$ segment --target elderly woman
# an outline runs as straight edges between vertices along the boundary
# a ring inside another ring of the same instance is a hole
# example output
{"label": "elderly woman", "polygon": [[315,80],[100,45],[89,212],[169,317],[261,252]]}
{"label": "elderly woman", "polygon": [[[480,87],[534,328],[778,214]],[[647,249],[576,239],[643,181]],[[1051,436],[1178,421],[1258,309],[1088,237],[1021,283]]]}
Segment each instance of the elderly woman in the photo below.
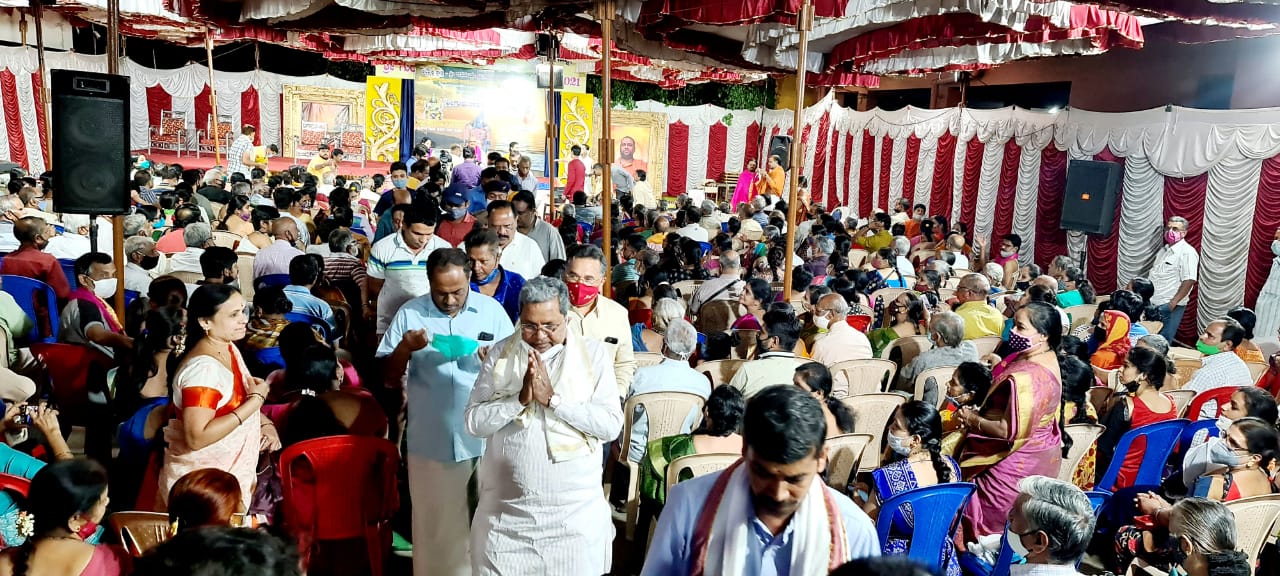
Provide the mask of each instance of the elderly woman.
{"label": "elderly woman", "polygon": [[994,293],[1003,291],[1004,274],[1005,274],[1004,268],[995,262],[988,262],[983,269],[983,273],[988,279],[992,287],[990,292]]}
{"label": "elderly woman", "polygon": [[[975,362],[979,360],[976,349],[970,342],[964,340],[964,319],[950,311],[933,314],[929,327],[929,337],[934,347],[923,352],[910,363],[898,372],[898,389],[912,390],[916,377],[927,370],[950,366],[958,366],[965,362]],[[937,406],[939,382],[931,380],[926,383],[923,393],[923,401]]]}
{"label": "elderly woman", "polygon": [[501,304],[513,323],[519,315],[519,294],[526,282],[525,278],[516,273],[506,270],[499,264],[502,252],[497,234],[490,229],[478,229],[466,235],[464,242],[471,269],[471,290],[492,297]]}
{"label": "elderly woman", "polygon": [[923,335],[927,332],[925,326],[927,319],[923,301],[914,292],[903,292],[891,302],[886,303],[886,322],[888,326],[874,330],[867,335],[873,349],[874,356],[879,357],[880,353],[894,340],[901,337]]}
{"label": "elderly woman", "polygon": [[978,537],[1002,532],[1014,499],[1018,496],[1017,481],[1031,475],[1057,476],[1061,463],[1061,383],[1056,353],[1062,336],[1061,317],[1053,306],[1040,302],[1031,302],[1017,311],[1007,346],[1011,353],[993,369],[993,386],[979,410],[963,406],[958,414],[967,432],[958,449],[964,479],[976,483],[977,491],[968,504],[965,519],[967,541],[972,541]]}
{"label": "elderly woman", "polygon": [[661,298],[654,302],[653,307],[652,324],[649,328],[640,322],[632,326],[632,343],[636,352],[659,352],[663,350],[665,335],[669,326],[675,321],[684,318],[686,310],[682,299],[674,298]]}
{"label": "elderly woman", "polygon": [[1248,576],[1254,571],[1247,554],[1238,549],[1234,514],[1221,503],[1199,498],[1189,498],[1180,501],[1168,510],[1169,533],[1176,538],[1177,557],[1183,558],[1177,563],[1185,576]]}

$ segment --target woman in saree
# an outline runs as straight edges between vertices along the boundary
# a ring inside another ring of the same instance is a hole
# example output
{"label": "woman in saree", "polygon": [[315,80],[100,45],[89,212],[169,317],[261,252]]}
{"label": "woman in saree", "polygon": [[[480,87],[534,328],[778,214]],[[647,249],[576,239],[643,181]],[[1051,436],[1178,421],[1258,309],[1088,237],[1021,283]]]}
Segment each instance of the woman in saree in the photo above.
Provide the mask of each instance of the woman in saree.
{"label": "woman in saree", "polygon": [[886,305],[886,314],[885,318],[887,326],[874,330],[867,334],[872,346],[874,356],[877,357],[892,341],[902,337],[914,336],[927,334],[927,317],[923,301],[913,292],[903,292],[897,298]]}
{"label": "woman in saree", "polygon": [[1123,365],[1131,347],[1130,332],[1131,324],[1130,319],[1125,313],[1118,310],[1109,309],[1102,312],[1100,326],[1105,335],[1102,343],[1090,357],[1090,363],[1098,370],[1107,371],[1120,369]]}
{"label": "woman in saree", "polygon": [[163,510],[172,486],[189,471],[204,468],[218,468],[232,473],[240,483],[246,510],[254,490],[260,449],[279,449],[279,440],[272,424],[259,415],[270,387],[264,380],[252,376],[234,342],[244,338],[246,331],[245,301],[236,288],[226,285],[203,285],[196,290],[189,301],[185,351],[177,360],[171,383],[175,415],[163,432],[167,446],[161,471],[159,496]]}
{"label": "woman in saree", "polygon": [[981,408],[962,407],[958,415],[967,433],[958,448],[963,479],[977,484],[977,491],[969,501],[964,517],[966,541],[974,541],[980,536],[1001,533],[1018,492],[1017,484],[1020,479],[1034,475],[1057,477],[1062,459],[1061,387],[1057,352],[1062,334],[1061,317],[1057,309],[1043,302],[1031,302],[1017,311],[1007,346],[1012,353],[993,368],[993,386]]}
{"label": "woman in saree", "polygon": [[736,211],[739,205],[750,202],[754,197],[757,191],[756,184],[759,178],[757,164],[756,160],[752,159],[747,162],[746,168],[740,174],[733,194],[731,198],[731,208]]}

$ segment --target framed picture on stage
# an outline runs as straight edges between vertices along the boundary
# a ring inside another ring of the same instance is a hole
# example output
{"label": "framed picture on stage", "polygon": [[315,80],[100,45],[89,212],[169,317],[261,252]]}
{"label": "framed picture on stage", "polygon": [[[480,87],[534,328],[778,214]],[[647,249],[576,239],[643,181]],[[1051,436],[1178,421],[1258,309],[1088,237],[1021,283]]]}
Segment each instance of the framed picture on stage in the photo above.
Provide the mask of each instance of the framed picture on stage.
{"label": "framed picture on stage", "polygon": [[611,135],[615,143],[615,162],[635,178],[637,170],[643,170],[647,173],[646,181],[650,183],[656,192],[667,193],[663,185],[668,131],[667,117],[665,113],[615,110],[611,112]]}
{"label": "framed picture on stage", "polygon": [[353,146],[361,149],[364,138],[365,91],[294,85],[284,85],[283,90],[282,131],[283,135],[283,155],[290,158],[309,159],[316,154],[317,148],[322,143],[341,148],[349,155],[359,152],[362,156],[363,150],[345,150]]}

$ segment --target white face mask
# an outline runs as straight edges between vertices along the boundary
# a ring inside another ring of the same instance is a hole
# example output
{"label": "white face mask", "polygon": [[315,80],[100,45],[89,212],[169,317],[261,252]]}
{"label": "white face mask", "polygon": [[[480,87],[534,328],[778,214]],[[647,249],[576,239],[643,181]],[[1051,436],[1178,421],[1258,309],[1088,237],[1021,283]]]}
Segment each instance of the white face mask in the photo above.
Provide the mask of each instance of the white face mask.
{"label": "white face mask", "polygon": [[822,315],[815,315],[814,320],[814,325],[821,330],[825,330],[829,329],[830,324],[830,320],[826,316]]}
{"label": "white face mask", "polygon": [[889,432],[886,438],[889,447],[896,453],[902,456],[907,456],[911,453],[912,449],[911,445],[912,443],[911,437],[902,437]]}
{"label": "white face mask", "polygon": [[117,288],[117,278],[109,278],[107,279],[95,280],[93,288],[95,294],[99,297],[104,299],[109,299],[113,297]]}
{"label": "white face mask", "polygon": [[1030,552],[1022,542],[1021,536],[1014,532],[1011,527],[1007,527],[1005,537],[1012,551],[1020,557],[1025,558],[1029,556]]}
{"label": "white face mask", "polygon": [[1217,419],[1216,426],[1219,431],[1224,435],[1226,434],[1227,430],[1233,422],[1228,416],[1222,415]]}
{"label": "white face mask", "polygon": [[[1274,240],[1271,244],[1271,249],[1274,255],[1280,256],[1280,240]],[[40,208],[43,210],[43,206]]]}

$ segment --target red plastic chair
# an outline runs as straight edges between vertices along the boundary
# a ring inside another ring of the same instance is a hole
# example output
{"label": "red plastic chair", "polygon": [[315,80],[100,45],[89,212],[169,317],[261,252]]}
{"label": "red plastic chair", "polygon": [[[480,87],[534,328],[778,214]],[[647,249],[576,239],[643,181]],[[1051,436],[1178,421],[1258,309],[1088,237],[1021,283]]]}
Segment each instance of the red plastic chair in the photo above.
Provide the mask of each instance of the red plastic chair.
{"label": "red plastic chair", "polygon": [[282,510],[285,528],[298,538],[305,568],[315,544],[320,541],[365,538],[371,575],[379,576],[383,574],[385,560],[390,551],[391,537],[390,522],[399,505],[396,477],[400,458],[394,444],[382,438],[343,435],[320,438],[297,443],[281,452],[278,468],[283,492]]}
{"label": "red plastic chair", "polygon": [[31,345],[31,352],[47,369],[50,380],[50,399],[59,411],[60,424],[65,436],[69,435],[74,425],[86,427],[86,455],[109,463],[111,455],[111,438],[115,435],[109,416],[109,408],[102,405],[90,405],[89,393],[96,390],[106,393],[106,373],[113,365],[112,359],[94,348],[80,345],[56,343],[37,343]]}
{"label": "red plastic chair", "polygon": [[1214,418],[1221,416],[1223,406],[1240,387],[1234,386],[1225,387],[1208,390],[1197,395],[1193,399],[1185,413],[1185,418],[1193,422],[1199,419],[1199,416],[1204,405],[1210,401],[1217,401],[1217,409],[1213,417]]}
{"label": "red plastic chair", "polygon": [[24,498],[28,496],[31,481],[24,477],[8,474],[0,473],[0,491],[9,491],[20,495]]}
{"label": "red plastic chair", "polygon": [[854,314],[846,317],[846,323],[860,332],[865,332],[869,327],[874,318],[870,315],[862,314]]}

